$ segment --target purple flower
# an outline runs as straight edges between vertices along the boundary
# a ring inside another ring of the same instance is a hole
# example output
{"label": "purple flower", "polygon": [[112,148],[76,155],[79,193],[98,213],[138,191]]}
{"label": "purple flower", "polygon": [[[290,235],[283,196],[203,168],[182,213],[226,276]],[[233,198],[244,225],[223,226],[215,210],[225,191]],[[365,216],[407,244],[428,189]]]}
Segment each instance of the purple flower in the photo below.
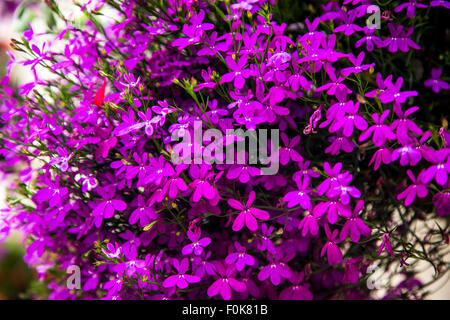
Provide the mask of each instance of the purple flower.
{"label": "purple flower", "polygon": [[234,243],[234,244],[237,251],[228,255],[225,259],[225,263],[228,264],[234,264],[237,270],[240,272],[244,269],[246,265],[253,266],[255,263],[255,259],[250,255],[246,253],[246,248],[242,246],[237,242]]}
{"label": "purple flower", "polygon": [[303,157],[295,150],[295,148],[300,142],[300,136],[297,136],[293,137],[289,142],[289,139],[286,134],[283,131],[280,136],[285,146],[279,150],[280,163],[285,166],[292,158],[292,161],[297,161],[295,162],[303,161]]}
{"label": "purple flower", "polygon": [[373,143],[379,147],[383,146],[386,142],[386,140],[394,140],[395,136],[389,126],[383,124],[387,118],[391,110],[385,110],[381,116],[381,117],[376,113],[372,114],[372,118],[375,124],[370,127],[364,132],[360,135],[359,140],[360,142],[368,139],[373,133]]}
{"label": "purple flower", "polygon": [[345,108],[346,115],[340,118],[335,118],[334,123],[330,126],[329,131],[331,132],[335,132],[341,128],[343,129],[343,135],[346,137],[351,137],[353,133],[354,125],[359,130],[363,131],[367,129],[368,125],[366,121],[358,112],[360,103],[359,102],[353,103],[353,101],[349,101]]}
{"label": "purple flower", "polygon": [[415,14],[415,8],[426,8],[429,6],[422,4],[418,2],[422,0],[409,0],[409,2],[406,2],[401,4],[396,7],[395,6],[394,12],[398,13],[399,12],[406,8],[407,10],[407,15],[409,18],[413,18]]}
{"label": "purple flower", "polygon": [[230,300],[232,295],[231,289],[237,292],[243,292],[247,290],[246,284],[242,282],[235,279],[236,270],[233,264],[226,267],[221,263],[217,263],[216,268],[219,278],[212,283],[212,285],[208,288],[207,293],[209,297],[213,297],[220,294],[224,300]]}
{"label": "purple flower", "polygon": [[201,278],[197,276],[193,275],[186,274],[186,272],[189,268],[189,262],[188,258],[183,258],[180,263],[177,259],[172,259],[172,264],[179,274],[173,275],[165,279],[163,283],[162,282],[163,287],[168,288],[176,286],[180,289],[185,289],[190,285],[188,284],[196,283],[200,282]]}
{"label": "purple flower", "polygon": [[244,205],[240,202],[234,199],[229,199],[228,202],[229,206],[240,211],[234,222],[232,227],[233,231],[238,231],[242,229],[245,224],[249,230],[254,231],[258,229],[257,218],[261,220],[265,220],[269,219],[270,215],[269,213],[263,210],[257,208],[251,207],[256,197],[256,193],[253,191],[251,191],[248,198],[247,203]]}
{"label": "purple flower", "polygon": [[68,169],[68,163],[73,156],[73,152],[69,154],[69,152],[64,148],[65,149],[58,147],[55,149],[59,156],[56,157],[50,160],[49,164],[52,165],[58,164],[59,169],[63,172],[67,171]]}
{"label": "purple flower", "polygon": [[439,93],[441,89],[444,90],[449,90],[450,88],[450,84],[445,81],[440,79],[440,78],[442,74],[442,68],[432,68],[431,73],[431,78],[426,80],[425,79],[424,85],[427,87],[431,87],[432,89],[435,93]]}
{"label": "purple flower", "polygon": [[428,194],[428,189],[426,184],[424,180],[426,172],[425,170],[421,171],[417,179],[417,180],[412,172],[408,168],[407,173],[413,184],[407,187],[404,191],[397,195],[397,199],[400,200],[405,199],[405,206],[410,206],[415,200],[416,196],[420,198],[425,198]]}
{"label": "purple flower", "polygon": [[350,67],[342,69],[341,72],[344,76],[348,77],[350,74],[354,73],[356,74],[375,66],[375,63],[374,63],[363,65],[360,64],[364,61],[365,54],[364,51],[360,52],[357,58],[356,59],[352,53],[348,54],[348,59],[351,61],[354,66],[355,67]]}
{"label": "purple flower", "polygon": [[329,223],[334,224],[338,221],[338,214],[342,216],[347,218],[351,216],[351,210],[348,205],[345,205],[335,199],[324,202],[320,202],[314,207],[313,212],[315,218],[318,219],[322,217],[326,212],[327,214]]}
{"label": "purple flower", "polygon": [[377,256],[378,255],[379,256],[384,248],[385,249],[387,250],[385,251],[389,254],[393,257],[394,257],[394,253],[391,246],[391,242],[389,233],[386,233],[382,235],[382,242],[379,248]]}
{"label": "purple flower", "polygon": [[269,264],[263,267],[258,274],[258,280],[263,281],[270,277],[270,280],[273,285],[278,286],[281,282],[282,277],[287,279],[291,277],[292,272],[288,265],[283,261],[281,254],[277,252],[275,259],[268,255]]}
{"label": "purple flower", "polygon": [[371,234],[372,230],[366,225],[362,219],[358,217],[359,213],[361,212],[364,207],[364,200],[359,200],[354,208],[352,216],[345,223],[340,233],[339,239],[342,241],[346,240],[350,233],[350,239],[355,243],[359,241],[361,235],[368,238]]}
{"label": "purple flower", "polygon": [[304,277],[304,272],[293,272],[289,280],[293,285],[284,289],[280,294],[279,300],[313,300],[313,295],[309,289],[309,284],[300,285],[303,281]]}
{"label": "purple flower", "polygon": [[95,219],[95,225],[98,229],[100,227],[103,219],[113,218],[115,211],[123,211],[127,208],[127,204],[123,201],[118,199],[114,199],[115,193],[115,187],[111,186],[106,187],[97,189],[98,192],[102,197],[104,201],[102,201],[96,205],[92,212],[92,215]]}
{"label": "purple flower", "polygon": [[227,56],[225,60],[226,60],[228,67],[234,71],[224,74],[221,78],[221,84],[230,82],[234,80],[234,85],[236,89],[242,89],[245,83],[245,79],[249,78],[253,73],[251,69],[243,69],[247,63],[249,57],[245,55],[241,56],[238,63],[230,56]]}
{"label": "purple flower", "polygon": [[187,245],[183,247],[182,252],[183,255],[188,255],[193,253],[198,256],[202,254],[205,250],[203,248],[208,246],[211,242],[211,238],[208,237],[200,238],[201,234],[201,231],[198,227],[197,229],[193,231],[189,230],[187,231],[187,235],[188,239],[193,243]]}
{"label": "purple flower", "polygon": [[327,254],[328,262],[330,266],[336,265],[341,263],[342,261],[342,254],[339,248],[336,244],[336,239],[339,233],[339,230],[334,230],[332,234],[331,231],[327,224],[325,222],[325,232],[328,239],[328,241],[323,247],[321,251],[320,256],[322,257],[326,254]]}
{"label": "purple flower", "polygon": [[289,192],[283,197],[283,201],[288,202],[287,207],[288,208],[296,207],[299,203],[303,209],[311,209],[311,202],[308,194],[313,190],[309,186],[310,180],[306,178],[299,178],[296,182],[298,189],[297,191],[293,191]]}
{"label": "purple flower", "polygon": [[436,182],[440,185],[446,185],[448,178],[448,173],[450,173],[450,157],[448,157],[450,153],[450,148],[446,148],[436,151],[431,151],[425,155],[428,162],[435,163],[426,170],[423,180],[424,183],[428,183],[435,178]]}

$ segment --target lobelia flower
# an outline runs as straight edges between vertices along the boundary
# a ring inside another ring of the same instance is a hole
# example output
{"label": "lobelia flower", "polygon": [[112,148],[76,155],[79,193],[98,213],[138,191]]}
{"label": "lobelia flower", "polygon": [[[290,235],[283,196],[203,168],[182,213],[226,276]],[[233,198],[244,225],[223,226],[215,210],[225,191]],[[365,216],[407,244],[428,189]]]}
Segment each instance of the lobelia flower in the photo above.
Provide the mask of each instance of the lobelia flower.
{"label": "lobelia flower", "polygon": [[345,108],[346,115],[339,118],[335,118],[335,120],[329,129],[329,132],[335,132],[341,128],[344,130],[342,132],[345,137],[349,137],[353,135],[354,125],[359,130],[363,131],[367,129],[368,125],[366,121],[358,112],[360,103],[359,102],[353,103],[353,101],[349,101]]}
{"label": "lobelia flower", "polygon": [[60,187],[60,182],[61,178],[58,174],[55,178],[54,184],[50,179],[44,178],[43,182],[48,186],[37,191],[34,196],[34,199],[40,204],[48,200],[49,207],[55,207],[59,205],[61,201],[67,196],[69,192],[67,187]]}
{"label": "lobelia flower", "polygon": [[309,186],[310,180],[307,178],[299,178],[296,182],[298,189],[297,191],[293,191],[289,192],[283,197],[283,201],[288,202],[287,208],[291,208],[297,206],[299,203],[302,208],[306,210],[311,208],[311,203],[309,193],[313,190]]}
{"label": "lobelia flower", "polygon": [[345,262],[345,271],[343,279],[343,283],[350,284],[350,283],[354,284],[358,283],[359,277],[359,270],[357,266],[357,264],[361,259],[361,257],[355,257],[357,258],[346,259]]}
{"label": "lobelia flower", "polygon": [[73,156],[73,152],[69,153],[66,148],[62,149],[64,148],[57,147],[56,150],[59,156],[52,158],[49,162],[50,165],[54,165],[57,164],[59,168],[62,172],[66,172],[67,171],[69,166],[68,163],[72,158]]}
{"label": "lobelia flower", "polygon": [[309,284],[301,285],[304,278],[304,272],[293,272],[289,280],[293,285],[284,289],[280,294],[279,300],[313,300],[313,295],[309,289]]}
{"label": "lobelia flower", "polygon": [[321,218],[326,212],[327,214],[329,223],[334,224],[338,221],[338,214],[344,217],[350,218],[351,214],[351,210],[349,206],[343,204],[336,199],[338,198],[335,198],[325,202],[320,202],[314,207],[313,212],[314,217],[317,219]]}
{"label": "lobelia flower", "polygon": [[434,165],[430,166],[426,171],[423,178],[423,183],[428,183],[435,178],[435,181],[440,185],[446,185],[448,178],[448,173],[450,173],[450,157],[448,157],[450,154],[450,148],[446,148],[436,151],[430,151],[424,155],[428,162],[434,163]]}
{"label": "lobelia flower", "polygon": [[201,231],[198,227],[196,230],[189,230],[187,231],[187,235],[188,239],[193,243],[187,245],[183,247],[182,252],[183,255],[188,255],[193,253],[198,256],[203,254],[204,250],[204,247],[207,247],[211,242],[211,238],[207,237],[201,238]]}
{"label": "lobelia flower", "polygon": [[449,90],[450,88],[450,84],[445,81],[440,79],[440,78],[442,74],[442,68],[432,68],[431,73],[431,78],[426,80],[425,81],[424,83],[425,87],[431,87],[433,91],[433,92],[438,93],[442,90]]}
{"label": "lobelia flower", "polygon": [[95,225],[99,229],[104,218],[106,219],[113,218],[115,211],[123,211],[127,208],[127,204],[123,201],[118,199],[114,199],[116,191],[114,186],[107,186],[105,187],[97,187],[96,190],[104,201],[102,201],[96,205],[92,212],[92,216],[94,217]]}
{"label": "lobelia flower", "polygon": [[448,190],[450,187],[450,183],[448,183],[447,186],[447,190],[442,191],[435,194],[432,199],[433,204],[436,208],[436,211],[438,215],[444,217],[450,215],[450,191]]}
{"label": "lobelia flower", "polygon": [[332,31],[335,32],[343,32],[345,36],[349,36],[356,32],[357,31],[362,31],[362,29],[360,26],[353,24],[354,19],[355,21],[356,15],[356,11],[352,10],[346,12],[342,10],[338,13],[340,13],[340,17],[343,22],[343,24],[337,27]]}
{"label": "lobelia flower", "polygon": [[309,213],[300,221],[298,228],[300,232],[301,230],[302,237],[306,237],[309,234],[314,237],[318,235],[319,230],[319,226],[316,218],[313,214]]}
{"label": "lobelia flower", "polygon": [[285,146],[279,150],[279,154],[280,162],[282,165],[286,165],[290,160],[298,162],[303,161],[303,157],[295,150],[295,148],[300,142],[300,136],[297,136],[293,137],[289,142],[289,139],[286,134],[283,131],[280,135],[281,139],[283,142]]}
{"label": "lobelia flower", "polygon": [[361,47],[363,43],[366,43],[366,50],[370,52],[372,52],[374,48],[374,43],[377,48],[383,47],[383,42],[379,37],[375,36],[374,35],[374,34],[377,29],[375,28],[369,28],[366,26],[364,26],[363,30],[366,36],[362,38],[355,43],[355,47],[357,48]]}
{"label": "lobelia flower", "polygon": [[269,264],[263,267],[258,274],[258,280],[263,281],[270,277],[270,281],[273,285],[277,286],[282,283],[282,278],[288,279],[292,276],[292,272],[289,266],[285,262],[285,257],[283,257],[282,251],[277,251],[277,252],[274,258],[272,256],[268,256]]}
{"label": "lobelia flower", "polygon": [[232,295],[231,289],[237,292],[243,292],[247,290],[247,288],[244,282],[235,279],[236,271],[234,265],[229,265],[225,267],[222,263],[217,263],[216,266],[217,273],[219,277],[217,280],[215,280],[207,290],[207,294],[210,298],[220,294],[224,300],[230,300]]}
{"label": "lobelia flower", "polygon": [[131,214],[129,218],[129,223],[132,225],[136,224],[139,220],[139,226],[142,227],[146,226],[157,217],[156,212],[155,210],[147,205],[145,199],[142,195],[138,195],[137,200],[137,207]]}
{"label": "lobelia flower", "polygon": [[228,66],[232,71],[223,75],[221,78],[221,84],[230,82],[234,80],[234,87],[237,89],[242,89],[245,83],[245,79],[246,79],[253,75],[252,69],[244,69],[245,65],[246,65],[249,57],[245,55],[240,57],[239,62],[237,62],[230,56],[226,56],[225,60]]}
{"label": "lobelia flower", "polygon": [[325,153],[329,153],[332,155],[337,155],[339,154],[341,150],[348,153],[352,152],[356,145],[352,140],[351,137],[344,137],[342,133],[342,130],[338,130],[337,135],[338,136],[333,136],[329,137],[328,141],[331,142],[330,146],[329,146],[325,149]]}
{"label": "lobelia flower", "polygon": [[241,272],[245,267],[246,265],[251,266],[255,265],[255,259],[250,255],[246,253],[246,249],[243,245],[242,247],[238,242],[235,242],[234,245],[236,249],[237,252],[231,253],[225,258],[225,263],[228,264],[234,264],[237,270],[237,271]]}
{"label": "lobelia flower", "polygon": [[413,183],[413,184],[407,187],[404,191],[397,195],[397,200],[405,200],[404,202],[405,206],[410,206],[414,201],[416,197],[421,198],[425,198],[428,194],[428,190],[427,185],[424,181],[426,171],[424,170],[420,172],[418,178],[416,179],[413,173],[408,169],[407,174]]}
{"label": "lobelia flower", "polygon": [[276,250],[274,245],[270,237],[274,231],[274,227],[272,226],[268,227],[264,222],[261,226],[261,232],[259,240],[257,243],[257,249],[261,251],[267,251],[272,254],[275,254]]}
{"label": "lobelia flower", "polygon": [[188,284],[196,283],[200,282],[201,278],[197,276],[193,275],[186,274],[189,268],[189,258],[184,258],[180,261],[176,259],[173,259],[172,262],[173,267],[177,270],[178,274],[170,276],[164,280],[162,284],[164,288],[178,287],[180,289],[185,289],[190,285]]}
{"label": "lobelia flower", "polygon": [[192,196],[192,201],[196,202],[200,201],[202,197],[208,200],[218,199],[220,197],[217,190],[210,184],[208,180],[210,180],[214,175],[213,173],[209,172],[208,167],[209,166],[203,165],[200,168],[200,172],[198,178],[193,181],[190,185],[190,187],[193,191]]}
{"label": "lobelia flower", "polygon": [[375,63],[368,64],[364,65],[361,65],[364,59],[365,55],[364,51],[361,51],[358,56],[355,58],[355,56],[351,53],[347,56],[350,61],[355,66],[342,69],[340,73],[347,77],[351,74],[355,73],[356,74],[360,73],[363,71],[375,66]]}
{"label": "lobelia flower", "polygon": [[387,125],[383,124],[387,118],[391,110],[385,110],[380,117],[377,113],[372,114],[371,116],[375,124],[370,127],[364,132],[360,135],[359,140],[361,142],[367,140],[373,133],[373,143],[379,147],[383,146],[386,142],[386,140],[394,140],[395,136],[391,129]]}
{"label": "lobelia flower", "polygon": [[228,202],[229,206],[237,210],[240,210],[240,212],[236,218],[232,226],[233,231],[238,231],[242,229],[245,224],[249,230],[254,231],[258,230],[257,218],[261,220],[267,220],[270,218],[270,214],[266,211],[256,208],[252,207],[253,202],[256,198],[256,193],[253,191],[251,191],[248,197],[248,199],[245,205],[234,199],[229,199]]}
{"label": "lobelia flower", "polygon": [[372,231],[364,222],[361,218],[358,217],[359,213],[363,210],[364,206],[364,200],[359,200],[356,205],[351,216],[345,223],[340,233],[339,237],[340,241],[345,241],[350,233],[350,240],[354,242],[359,242],[361,234],[365,237],[369,237],[371,235]]}
{"label": "lobelia flower", "polygon": [[330,266],[337,265],[341,263],[342,261],[342,254],[339,248],[336,244],[336,239],[339,233],[339,230],[335,229],[332,234],[327,222],[326,224],[325,222],[325,227],[324,225],[326,235],[328,239],[328,241],[323,247],[320,254],[320,257],[322,257],[326,254],[327,254],[328,262]]}
{"label": "lobelia flower", "polygon": [[385,251],[389,254],[393,257],[394,257],[394,253],[391,246],[391,242],[389,233],[386,233],[382,235],[382,242],[379,248],[377,256],[378,255],[379,256],[384,248],[385,249],[387,250]]}
{"label": "lobelia flower", "polygon": [[143,271],[145,267],[145,261],[141,259],[136,259],[137,257],[137,251],[136,247],[133,246],[123,252],[126,260],[129,260],[119,264],[114,267],[116,272],[119,274],[123,274],[125,271],[125,274],[129,277],[133,276],[135,273],[139,273]]}
{"label": "lobelia flower", "polygon": [[396,7],[395,6],[394,12],[398,13],[399,12],[406,8],[407,13],[407,17],[412,18],[415,16],[415,9],[418,8],[426,8],[429,6],[419,3],[420,0],[409,0],[409,2],[406,2],[401,4]]}

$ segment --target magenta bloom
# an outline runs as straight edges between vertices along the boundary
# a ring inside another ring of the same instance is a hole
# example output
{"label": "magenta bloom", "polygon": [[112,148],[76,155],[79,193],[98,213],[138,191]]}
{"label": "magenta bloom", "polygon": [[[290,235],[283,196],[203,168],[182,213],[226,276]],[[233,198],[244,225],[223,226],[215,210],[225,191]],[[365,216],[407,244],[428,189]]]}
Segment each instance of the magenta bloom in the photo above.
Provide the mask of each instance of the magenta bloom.
{"label": "magenta bloom", "polygon": [[238,215],[233,224],[232,228],[234,231],[238,231],[242,229],[245,224],[249,230],[254,231],[258,230],[257,218],[261,220],[265,220],[269,219],[270,215],[269,213],[263,210],[257,208],[251,207],[256,197],[255,191],[251,191],[248,198],[247,202],[244,206],[241,202],[233,199],[228,199],[228,204],[233,208],[241,211]]}
{"label": "magenta bloom", "polygon": [[164,280],[163,285],[166,288],[168,288],[176,286],[180,289],[186,289],[190,283],[196,283],[200,282],[201,278],[197,276],[186,274],[186,272],[189,268],[189,262],[188,258],[183,258],[180,263],[177,259],[172,259],[172,264],[179,274],[170,276]]}
{"label": "magenta bloom", "polygon": [[95,225],[98,229],[100,227],[103,219],[113,218],[115,211],[123,211],[127,208],[127,204],[123,201],[118,199],[114,199],[115,193],[115,188],[110,186],[98,189],[99,194],[103,197],[104,201],[102,201],[96,205],[92,212],[92,214],[95,219]]}
{"label": "magenta bloom", "polygon": [[289,139],[285,133],[283,132],[280,136],[285,146],[279,150],[280,164],[285,165],[291,160],[297,162],[302,161],[303,157],[295,150],[295,148],[300,142],[300,136],[297,136],[293,137],[289,142]]}
{"label": "magenta bloom", "polygon": [[278,251],[274,260],[270,255],[268,258],[270,263],[262,268],[258,274],[258,280],[263,281],[270,277],[271,283],[276,286],[280,284],[282,279],[283,278],[287,279],[291,277],[292,272],[288,265],[283,261],[282,256]]}
{"label": "magenta bloom", "polygon": [[450,149],[446,148],[436,151],[430,151],[424,155],[428,162],[435,163],[426,170],[423,181],[425,183],[429,182],[435,178],[435,181],[440,185],[445,185],[448,179],[448,175],[450,172],[450,157],[448,157],[450,154]]}
{"label": "magenta bloom", "polygon": [[385,110],[381,116],[381,117],[376,113],[371,115],[373,120],[374,120],[375,124],[370,127],[364,132],[360,135],[359,140],[360,142],[368,139],[373,133],[373,142],[376,146],[380,147],[384,145],[387,140],[394,140],[395,136],[391,129],[387,125],[383,124],[387,118],[391,110]]}
{"label": "magenta bloom", "polygon": [[386,249],[386,252],[392,256],[393,257],[394,257],[394,253],[392,248],[391,246],[391,242],[389,233],[386,233],[382,235],[382,242],[379,248],[377,256],[378,254],[378,257],[381,253],[383,249]]}
{"label": "magenta bloom", "polygon": [[298,189],[297,191],[293,191],[289,192],[283,197],[283,201],[288,202],[287,207],[290,208],[297,206],[299,204],[304,209],[311,209],[311,202],[308,194],[313,190],[309,186],[310,180],[306,178],[299,178],[296,182]]}
{"label": "magenta bloom", "polygon": [[302,284],[304,277],[304,272],[293,272],[289,280],[292,284],[292,285],[283,290],[280,294],[279,300],[313,300],[313,295],[309,289],[309,284]]}
{"label": "magenta bloom", "polygon": [[246,248],[242,246],[237,242],[234,243],[234,244],[237,251],[228,255],[225,259],[226,264],[234,264],[239,272],[243,270],[244,269],[246,265],[253,266],[255,263],[255,259],[250,255],[246,253]]}
{"label": "magenta bloom", "polygon": [[351,218],[346,221],[340,233],[339,240],[344,241],[350,233],[350,238],[353,242],[357,242],[360,240],[360,236],[369,237],[372,231],[364,222],[361,218],[358,217],[359,213],[360,213],[364,206],[364,200],[359,200],[356,205],[353,211]]}
{"label": "magenta bloom", "polygon": [[238,64],[231,56],[227,56],[225,60],[226,60],[228,67],[234,71],[224,74],[221,79],[221,83],[226,83],[231,82],[234,78],[234,86],[238,89],[242,89],[245,83],[245,79],[249,78],[253,73],[251,69],[243,69],[247,63],[249,57],[245,55],[240,57]]}
{"label": "magenta bloom", "polygon": [[182,252],[183,255],[187,255],[192,254],[193,251],[195,253],[194,254],[198,256],[202,254],[205,250],[203,248],[208,246],[211,242],[211,238],[208,237],[200,238],[201,234],[201,230],[198,228],[193,231],[189,230],[187,231],[187,235],[188,239],[193,243],[187,245],[183,247]]}
{"label": "magenta bloom", "polygon": [[424,181],[425,176],[427,171],[421,171],[417,179],[415,177],[413,173],[408,168],[407,173],[413,184],[407,187],[404,191],[397,195],[397,199],[400,200],[406,199],[404,200],[405,206],[410,206],[414,201],[416,197],[421,198],[425,198],[428,194],[428,190],[427,185]]}
{"label": "magenta bloom", "polygon": [[207,293],[209,297],[213,297],[220,294],[224,300],[230,300],[232,295],[231,289],[237,292],[246,292],[247,288],[244,282],[235,279],[236,270],[233,264],[225,268],[221,263],[217,263],[216,268],[219,278],[213,282],[211,286],[208,288]]}
{"label": "magenta bloom", "polygon": [[431,78],[426,80],[425,79],[424,85],[427,87],[431,87],[432,89],[435,93],[439,93],[441,89],[442,90],[449,90],[450,88],[450,84],[445,81],[440,79],[440,78],[442,74],[442,68],[433,68],[431,71]]}
{"label": "magenta bloom", "polygon": [[336,239],[339,233],[339,229],[335,229],[332,234],[331,231],[327,224],[325,224],[325,232],[327,237],[329,241],[324,245],[321,251],[320,256],[322,257],[326,254],[327,254],[328,262],[330,266],[336,265],[341,263],[342,261],[342,254],[339,248],[336,244]]}

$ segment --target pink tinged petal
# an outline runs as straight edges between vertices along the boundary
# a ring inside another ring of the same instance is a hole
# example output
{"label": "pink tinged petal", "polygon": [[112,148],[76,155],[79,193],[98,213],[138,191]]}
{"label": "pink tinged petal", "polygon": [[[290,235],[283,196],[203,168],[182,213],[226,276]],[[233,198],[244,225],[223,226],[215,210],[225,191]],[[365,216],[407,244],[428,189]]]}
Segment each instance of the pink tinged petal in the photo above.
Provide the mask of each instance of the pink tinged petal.
{"label": "pink tinged petal", "polygon": [[229,284],[234,291],[239,292],[244,292],[248,289],[247,288],[244,282],[239,281],[233,278],[228,278]]}
{"label": "pink tinged petal", "polygon": [[245,213],[243,212],[241,212],[237,217],[234,222],[232,226],[232,230],[234,231],[238,231],[242,229],[244,225],[245,219]]}
{"label": "pink tinged petal", "polygon": [[250,208],[249,211],[257,218],[261,220],[266,220],[270,218],[270,214],[266,211],[256,208]]}
{"label": "pink tinged petal", "polygon": [[126,209],[127,208],[127,204],[124,201],[120,200],[112,200],[112,204],[115,209],[115,210],[120,211],[122,211]]}
{"label": "pink tinged petal", "polygon": [[207,295],[210,297],[213,297],[217,295],[222,289],[222,284],[223,282],[221,278],[219,279],[218,279],[209,287],[207,291]]}
{"label": "pink tinged petal", "polygon": [[440,185],[445,185],[448,179],[448,175],[446,170],[443,168],[438,168],[436,171],[436,182]]}
{"label": "pink tinged petal", "polygon": [[188,284],[185,278],[183,277],[178,276],[177,284],[178,288],[182,289],[186,289],[188,286]]}
{"label": "pink tinged petal", "polygon": [[191,275],[189,275],[185,274],[184,276],[185,280],[189,283],[197,283],[201,281],[201,278],[197,276]]}
{"label": "pink tinged petal", "polygon": [[194,246],[193,244],[190,244],[186,245],[184,248],[183,246],[182,253],[184,255],[188,255],[192,253]]}
{"label": "pink tinged petal", "polygon": [[178,278],[180,276],[176,275],[171,275],[173,276],[169,276],[163,283],[163,287],[168,288],[175,286],[177,284]]}
{"label": "pink tinged petal", "polygon": [[[221,295],[224,300],[230,300],[231,298],[231,289],[228,283],[229,282],[223,282],[221,290]],[[222,281],[224,281],[223,279]]]}
{"label": "pink tinged petal", "polygon": [[207,237],[200,239],[198,242],[201,247],[205,247],[209,245],[211,242],[211,238]]}
{"label": "pink tinged petal", "polygon": [[113,217],[114,213],[114,208],[112,204],[108,204],[108,202],[105,207],[105,209],[103,213],[104,218],[109,218]]}
{"label": "pink tinged petal", "polygon": [[229,206],[235,209],[240,210],[244,210],[244,205],[238,201],[234,199],[229,199],[228,202]]}
{"label": "pink tinged petal", "polygon": [[254,231],[255,231],[258,229],[258,225],[256,220],[254,216],[253,216],[251,212],[246,212],[245,215],[245,223],[249,230]]}
{"label": "pink tinged petal", "polygon": [[251,191],[248,198],[246,205],[247,207],[251,207],[253,203],[256,198],[256,193],[253,191]]}

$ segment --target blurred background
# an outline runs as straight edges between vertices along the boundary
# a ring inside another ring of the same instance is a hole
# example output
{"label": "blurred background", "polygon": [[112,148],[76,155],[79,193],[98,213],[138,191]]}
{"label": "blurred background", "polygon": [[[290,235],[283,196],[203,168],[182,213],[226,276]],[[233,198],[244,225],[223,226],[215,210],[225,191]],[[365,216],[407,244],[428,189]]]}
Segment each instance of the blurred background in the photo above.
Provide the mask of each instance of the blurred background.
{"label": "blurred background", "polygon": [[[10,38],[20,37],[31,26],[35,34],[42,33],[51,25],[55,25],[55,20],[41,0],[0,0],[0,79],[5,75],[5,66],[9,58],[5,52],[10,49]],[[36,297],[35,293],[44,289],[38,285],[36,272],[29,269],[23,261],[24,250],[21,235],[17,232],[11,234],[6,241],[0,243],[0,300],[7,299],[28,299]],[[450,299],[450,283],[448,275],[429,287],[430,294],[427,299]],[[16,85],[28,82],[33,78],[29,70],[15,66],[11,75],[12,83]],[[0,210],[6,208],[8,178],[0,174]],[[431,266],[424,263],[418,266],[420,272],[420,279],[425,283],[432,279],[434,272]],[[62,12],[68,14],[75,14],[80,10],[73,10],[72,0],[56,0]],[[450,260],[450,254],[446,257]]]}

